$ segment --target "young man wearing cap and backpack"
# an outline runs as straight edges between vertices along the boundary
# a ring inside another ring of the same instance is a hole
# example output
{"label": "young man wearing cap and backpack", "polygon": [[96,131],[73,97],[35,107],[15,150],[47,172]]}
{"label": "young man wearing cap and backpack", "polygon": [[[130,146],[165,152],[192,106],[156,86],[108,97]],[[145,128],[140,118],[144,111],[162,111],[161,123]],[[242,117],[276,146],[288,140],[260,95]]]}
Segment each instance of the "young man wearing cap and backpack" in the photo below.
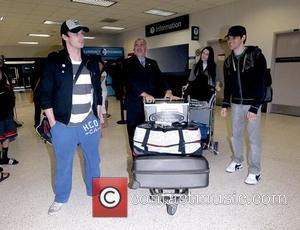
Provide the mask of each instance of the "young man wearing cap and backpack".
{"label": "young man wearing cap and backpack", "polygon": [[99,164],[100,162],[99,152],[100,134],[100,118],[102,121],[101,106],[102,102],[101,93],[101,87],[99,77],[100,73],[97,61],[89,61],[82,51],[84,44],[83,32],[89,32],[88,28],[80,25],[77,20],[66,20],[61,27],[61,35],[64,48],[63,50],[49,54],[46,61],[40,87],[40,104],[48,119],[51,128],[52,142],[54,150],[56,162],[54,187],[55,195],[55,199],[48,211],[49,216],[60,210],[64,203],[68,201],[70,195],[72,182],[72,167],[74,154],[78,144],[81,147],[84,160],[84,172],[87,194],[92,196],[92,178],[100,176]]}
{"label": "young man wearing cap and backpack", "polygon": [[243,168],[242,164],[244,159],[243,155],[244,145],[243,147],[244,132],[243,132],[245,120],[247,120],[247,127],[249,138],[249,142],[250,148],[248,160],[249,168],[249,173],[244,183],[253,185],[257,184],[261,176],[261,133],[260,129],[261,123],[261,106],[263,102],[265,94],[265,83],[264,79],[266,71],[266,60],[261,50],[256,46],[245,46],[246,38],[246,30],[243,26],[237,25],[230,28],[226,37],[228,45],[232,52],[229,57],[225,60],[224,67],[224,99],[221,112],[222,117],[226,117],[228,107],[231,106],[232,128],[233,133],[231,139],[233,150],[233,156],[232,161],[226,169],[226,172],[233,173]]}

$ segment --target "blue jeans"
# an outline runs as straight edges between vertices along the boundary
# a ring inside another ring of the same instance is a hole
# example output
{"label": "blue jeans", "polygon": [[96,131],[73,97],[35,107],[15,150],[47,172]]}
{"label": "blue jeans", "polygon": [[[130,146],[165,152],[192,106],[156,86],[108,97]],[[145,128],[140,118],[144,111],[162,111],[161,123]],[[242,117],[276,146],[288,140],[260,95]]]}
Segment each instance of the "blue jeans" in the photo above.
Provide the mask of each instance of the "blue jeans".
{"label": "blue jeans", "polygon": [[86,120],[76,127],[67,126],[57,121],[51,129],[52,141],[56,160],[54,190],[56,196],[55,197],[55,202],[64,203],[68,201],[70,195],[72,184],[72,170],[74,154],[79,144],[81,148],[84,160],[84,172],[87,194],[91,196],[92,194],[92,181],[93,177],[100,177],[100,168],[99,170],[100,158],[99,148],[100,140],[100,122],[94,115],[90,115]]}
{"label": "blue jeans", "polygon": [[[233,161],[238,163],[242,163],[244,159],[243,153],[244,147],[243,141],[244,139],[244,124],[247,119],[246,116],[251,105],[243,105],[231,103],[232,129],[232,135],[231,139],[233,150]],[[249,167],[249,173],[256,174],[260,174],[261,170],[261,129],[260,131],[261,123],[261,109],[258,109],[257,116],[255,120],[249,121],[247,123],[247,128],[249,139],[249,148],[250,146],[249,153],[248,161]]]}

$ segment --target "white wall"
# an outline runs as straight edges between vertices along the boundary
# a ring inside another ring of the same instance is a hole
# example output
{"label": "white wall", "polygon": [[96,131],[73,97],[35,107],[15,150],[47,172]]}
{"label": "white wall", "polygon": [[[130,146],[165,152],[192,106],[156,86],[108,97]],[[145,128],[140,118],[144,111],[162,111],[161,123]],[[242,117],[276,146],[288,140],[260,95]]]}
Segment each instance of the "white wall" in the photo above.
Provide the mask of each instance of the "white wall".
{"label": "white wall", "polygon": [[[148,48],[167,46],[186,43],[190,44],[189,56],[194,56],[194,51],[201,46],[205,45],[208,40],[213,40],[223,38],[226,33],[229,26],[232,25],[239,24],[244,25],[247,29],[248,36],[247,40],[247,44],[259,45],[262,48],[267,60],[268,66],[270,68],[273,45],[273,38],[274,32],[287,31],[296,28],[300,28],[300,0],[244,0],[196,13],[190,14],[190,25],[200,26],[200,41],[191,41],[190,30],[186,30],[147,38]],[[126,53],[132,50],[133,42],[137,37],[145,37],[144,27],[122,34],[119,39],[120,46],[124,46]]]}

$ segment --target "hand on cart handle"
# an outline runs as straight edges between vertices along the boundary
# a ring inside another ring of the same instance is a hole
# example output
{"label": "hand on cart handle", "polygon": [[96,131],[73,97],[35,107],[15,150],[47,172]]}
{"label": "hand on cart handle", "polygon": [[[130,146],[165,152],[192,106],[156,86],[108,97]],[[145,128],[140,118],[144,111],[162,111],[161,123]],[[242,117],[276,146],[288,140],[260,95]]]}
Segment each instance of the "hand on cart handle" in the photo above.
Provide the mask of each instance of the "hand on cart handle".
{"label": "hand on cart handle", "polygon": [[182,91],[184,91],[188,88],[189,84],[188,83],[182,87]]}
{"label": "hand on cart handle", "polygon": [[178,97],[173,95],[171,90],[167,90],[165,94],[164,99],[169,99],[170,101],[175,100],[177,100],[182,99]]}
{"label": "hand on cart handle", "polygon": [[146,93],[147,92],[143,92],[141,95],[143,98],[144,102],[149,103],[154,103],[155,102],[155,98],[151,95]]}

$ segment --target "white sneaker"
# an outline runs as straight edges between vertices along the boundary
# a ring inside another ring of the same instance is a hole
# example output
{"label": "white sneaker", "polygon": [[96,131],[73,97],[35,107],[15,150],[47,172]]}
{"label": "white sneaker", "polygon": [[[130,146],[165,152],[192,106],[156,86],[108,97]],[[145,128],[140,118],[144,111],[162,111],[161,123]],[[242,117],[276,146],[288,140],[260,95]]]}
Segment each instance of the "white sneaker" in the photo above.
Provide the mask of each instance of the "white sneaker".
{"label": "white sneaker", "polygon": [[251,174],[249,173],[245,181],[246,184],[252,185],[256,185],[259,181],[261,179],[261,175]]}
{"label": "white sneaker", "polygon": [[64,204],[64,203],[53,202],[50,207],[48,211],[48,215],[53,215],[59,211],[60,211],[60,210]]}
{"label": "white sneaker", "polygon": [[243,167],[241,163],[239,163],[232,161],[226,169],[226,172],[232,173],[238,170],[241,170]]}

